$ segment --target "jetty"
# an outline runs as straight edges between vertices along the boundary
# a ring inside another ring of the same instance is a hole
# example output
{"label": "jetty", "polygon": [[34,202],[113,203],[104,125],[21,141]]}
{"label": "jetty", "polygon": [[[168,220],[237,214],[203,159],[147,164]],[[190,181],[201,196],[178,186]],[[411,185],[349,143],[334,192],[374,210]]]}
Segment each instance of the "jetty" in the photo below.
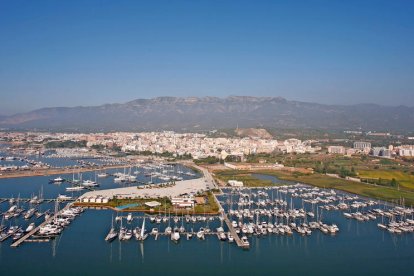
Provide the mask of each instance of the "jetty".
{"label": "jetty", "polygon": [[55,217],[55,216],[59,216],[61,213],[70,208],[73,204],[74,203],[68,203],[64,208],[59,211],[56,215],[51,217],[47,220],[46,220],[42,223],[29,232],[13,243],[12,242],[11,247],[15,248],[17,247],[27,240],[33,235],[39,231],[39,229],[47,224],[51,223]]}
{"label": "jetty", "polygon": [[243,243],[239,236],[236,232],[222,206],[220,202],[217,198],[215,194],[213,192],[214,197],[216,201],[219,206],[220,211],[224,221],[226,224],[229,230],[229,231],[234,238],[234,240],[236,243],[238,247],[245,249],[249,249],[250,246],[247,244]]}
{"label": "jetty", "polygon": [[[63,202],[67,201],[68,202],[75,201],[76,199],[77,198],[65,199],[60,199],[53,198],[49,199],[41,199],[44,200],[40,203],[37,204],[46,203],[50,203],[58,200],[59,202]],[[32,199],[30,198],[19,198],[20,203],[21,202],[27,203]],[[2,203],[9,200],[11,198],[0,198],[0,203]],[[37,205],[36,203],[35,205]]]}

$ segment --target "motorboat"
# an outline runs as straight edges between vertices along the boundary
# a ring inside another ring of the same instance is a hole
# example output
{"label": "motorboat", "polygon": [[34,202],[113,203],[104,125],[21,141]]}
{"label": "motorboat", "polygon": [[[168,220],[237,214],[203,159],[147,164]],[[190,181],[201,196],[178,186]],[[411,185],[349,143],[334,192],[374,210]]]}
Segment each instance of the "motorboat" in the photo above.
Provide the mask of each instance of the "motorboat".
{"label": "motorboat", "polygon": [[61,177],[56,177],[58,178],[51,179],[50,182],[53,183],[62,183],[66,180]]}
{"label": "motorboat", "polygon": [[35,223],[30,223],[28,227],[26,228],[25,232],[27,233],[31,231],[35,228]]}

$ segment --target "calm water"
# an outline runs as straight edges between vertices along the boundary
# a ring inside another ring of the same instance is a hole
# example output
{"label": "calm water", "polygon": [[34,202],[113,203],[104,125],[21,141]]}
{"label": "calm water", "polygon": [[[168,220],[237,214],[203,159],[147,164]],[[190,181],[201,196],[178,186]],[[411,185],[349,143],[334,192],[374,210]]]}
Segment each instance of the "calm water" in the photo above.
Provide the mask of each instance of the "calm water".
{"label": "calm water", "polygon": [[[142,244],[133,240],[121,243],[117,240],[110,244],[103,240],[109,228],[113,212],[104,210],[87,210],[63,231],[62,235],[52,243],[25,244],[15,249],[10,248],[10,240],[0,243],[0,275],[7,275],[12,273],[16,275],[49,275],[58,273],[62,275],[112,275],[117,274],[180,275],[193,273],[197,275],[288,275],[334,275],[413,275],[414,263],[414,234],[392,235],[377,228],[375,222],[360,222],[345,219],[340,212],[324,212],[324,221],[337,224],[340,228],[340,233],[335,236],[324,235],[318,231],[307,237],[302,237],[296,234],[290,237],[272,235],[260,238],[252,237],[250,251],[239,250],[236,245],[218,241],[215,236],[208,237],[205,241],[200,241],[195,238],[189,241],[182,239],[179,244],[174,244],[166,237],[160,237],[157,242],[151,237]],[[27,197],[39,191],[42,185],[45,197],[53,197],[63,192],[67,184],[58,185],[48,184],[49,177],[34,177],[30,178],[8,179],[0,180],[0,197],[20,196]],[[120,186],[113,183],[111,177],[101,182],[103,188]],[[20,219],[6,223],[18,224],[26,226],[29,222]],[[195,225],[186,224],[187,228],[193,227],[197,229],[206,225],[199,223]],[[0,210],[5,211],[9,206],[9,202],[0,204]],[[129,227],[140,225],[141,221],[134,220]],[[209,225],[213,228],[220,226],[218,220]],[[95,175],[91,174],[84,174],[84,180]],[[229,196],[222,196],[221,200],[225,201]],[[148,223],[146,229],[151,229],[152,225]],[[42,208],[49,207],[45,203]],[[165,224],[159,229],[163,231]]]}

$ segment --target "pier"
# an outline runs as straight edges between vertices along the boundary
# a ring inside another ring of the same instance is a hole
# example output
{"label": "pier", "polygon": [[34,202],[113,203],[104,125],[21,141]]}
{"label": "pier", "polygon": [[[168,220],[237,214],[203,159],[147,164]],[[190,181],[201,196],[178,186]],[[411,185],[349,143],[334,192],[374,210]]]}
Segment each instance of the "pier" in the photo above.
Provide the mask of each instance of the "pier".
{"label": "pier", "polygon": [[[51,199],[42,199],[44,200],[40,203],[34,204],[37,205],[43,203],[50,203],[58,200],[60,202],[69,202],[77,200],[75,198],[69,199],[59,199],[53,198]],[[26,203],[30,202],[31,198],[20,198],[19,201],[22,202]],[[8,199],[10,198],[0,198],[0,203],[2,203],[10,200]],[[16,197],[15,199],[17,200]]]}
{"label": "pier", "polygon": [[243,243],[240,238],[236,232],[222,206],[220,202],[217,198],[215,194],[213,192],[214,197],[216,201],[219,206],[220,211],[224,221],[226,224],[238,247],[245,249],[249,249],[250,246]]}
{"label": "pier", "polygon": [[56,215],[51,217],[47,220],[46,220],[42,223],[36,227],[34,229],[23,236],[18,240],[11,244],[11,247],[15,248],[17,247],[27,240],[33,235],[39,231],[39,229],[47,224],[51,223],[54,218],[59,215],[64,211],[68,209],[72,206],[73,203],[68,203],[64,208],[60,210],[58,214],[54,214]]}

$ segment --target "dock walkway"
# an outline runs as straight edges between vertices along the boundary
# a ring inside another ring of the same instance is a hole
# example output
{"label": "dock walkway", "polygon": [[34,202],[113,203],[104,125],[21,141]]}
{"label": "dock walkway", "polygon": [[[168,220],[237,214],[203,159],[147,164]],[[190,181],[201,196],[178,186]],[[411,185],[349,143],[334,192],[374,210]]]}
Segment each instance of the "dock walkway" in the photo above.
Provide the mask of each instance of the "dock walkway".
{"label": "dock walkway", "polygon": [[[52,222],[55,216],[53,216],[46,220],[42,223],[29,232],[18,240],[11,244],[11,247],[15,248],[16,247],[17,247],[28,239],[33,235],[38,232],[40,228],[51,222]],[[72,206],[73,203],[69,203],[62,209],[61,209],[57,215],[57,216],[61,214],[64,211],[68,209]]]}
{"label": "dock walkway", "polygon": [[216,201],[219,206],[221,214],[229,230],[229,231],[234,238],[234,240],[236,243],[238,247],[245,249],[249,249],[249,245],[243,243],[240,238],[238,234],[237,234],[228,217],[221,205],[220,201],[217,198],[215,194],[213,194]]}

